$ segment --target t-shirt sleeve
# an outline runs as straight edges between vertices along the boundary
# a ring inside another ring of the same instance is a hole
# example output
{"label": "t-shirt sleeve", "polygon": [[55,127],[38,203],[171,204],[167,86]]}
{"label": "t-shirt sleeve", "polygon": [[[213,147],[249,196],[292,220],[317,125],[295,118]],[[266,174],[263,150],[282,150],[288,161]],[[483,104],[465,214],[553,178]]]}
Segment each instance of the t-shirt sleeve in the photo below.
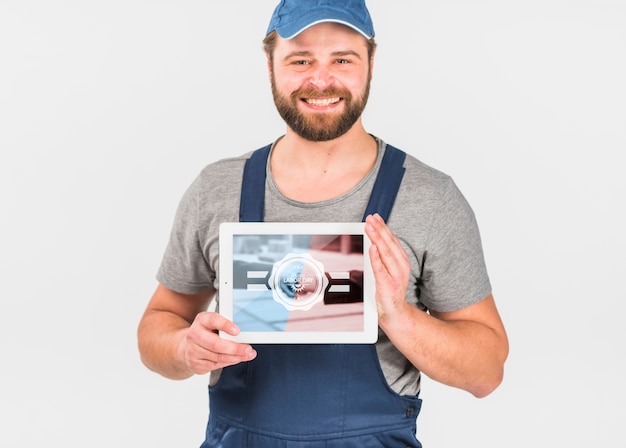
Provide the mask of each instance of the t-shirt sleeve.
{"label": "t-shirt sleeve", "polygon": [[184,194],[178,206],[167,246],[156,277],[159,282],[170,289],[183,294],[195,294],[212,288],[215,277],[215,273],[211,268],[204,254],[199,237],[199,192],[201,181],[199,177],[190,185]]}
{"label": "t-shirt sleeve", "polygon": [[452,179],[450,179],[435,209],[431,219],[420,287],[420,301],[430,309],[443,312],[461,309],[473,304],[488,296],[492,292],[485,263],[481,240],[477,223],[473,210]]}

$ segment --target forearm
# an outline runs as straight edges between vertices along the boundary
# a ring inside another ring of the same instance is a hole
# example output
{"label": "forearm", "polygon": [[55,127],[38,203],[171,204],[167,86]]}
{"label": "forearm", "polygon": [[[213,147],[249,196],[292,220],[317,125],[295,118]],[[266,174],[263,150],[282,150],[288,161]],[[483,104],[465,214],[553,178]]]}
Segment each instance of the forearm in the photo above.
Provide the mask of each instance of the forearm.
{"label": "forearm", "polygon": [[408,303],[406,297],[411,268],[407,254],[398,240],[377,214],[366,218],[366,231],[372,243],[369,252],[375,278],[377,307],[379,324],[393,343],[415,367],[436,381],[466,390],[478,397],[486,396],[502,382],[504,362],[508,354],[508,339],[491,294],[476,303],[454,311],[425,313]]}
{"label": "forearm", "polygon": [[443,320],[425,313],[407,304],[405,311],[381,320],[380,325],[392,342],[407,358],[415,367],[434,380],[445,384],[463,389],[478,397],[483,397],[489,394],[501,383],[503,375],[503,365],[508,353],[508,344],[505,335],[482,323],[468,320]]}
{"label": "forearm", "polygon": [[138,329],[138,344],[142,362],[151,370],[168,378],[177,380],[189,378],[193,374],[186,365],[182,351],[182,341],[191,324],[180,316],[167,311],[149,310],[143,317]]}

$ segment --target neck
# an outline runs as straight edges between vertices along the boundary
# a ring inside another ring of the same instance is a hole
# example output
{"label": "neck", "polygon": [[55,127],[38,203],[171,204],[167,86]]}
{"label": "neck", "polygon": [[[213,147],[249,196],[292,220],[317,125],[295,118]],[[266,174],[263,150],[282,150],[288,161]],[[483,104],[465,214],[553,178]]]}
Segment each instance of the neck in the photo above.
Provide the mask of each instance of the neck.
{"label": "neck", "polygon": [[301,137],[288,127],[284,137],[276,145],[273,152],[273,158],[306,161],[306,166],[313,169],[317,166],[321,167],[329,163],[334,164],[344,162],[352,162],[356,160],[376,156],[377,150],[375,139],[365,131],[359,119],[347,133],[333,140],[316,142],[307,140]]}
{"label": "neck", "polygon": [[377,144],[375,139],[365,131],[359,120],[347,133],[334,140],[322,142],[313,142],[304,139],[288,128],[284,137],[278,141],[273,149],[270,164],[273,178],[278,187],[287,197],[304,202],[314,202],[332,198],[346,193],[371,171],[377,159]]}

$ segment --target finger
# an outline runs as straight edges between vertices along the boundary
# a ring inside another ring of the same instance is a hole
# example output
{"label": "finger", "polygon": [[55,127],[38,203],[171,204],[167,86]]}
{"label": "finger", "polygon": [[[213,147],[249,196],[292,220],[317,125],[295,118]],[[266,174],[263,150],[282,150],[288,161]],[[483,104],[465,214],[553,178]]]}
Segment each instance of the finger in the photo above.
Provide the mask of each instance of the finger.
{"label": "finger", "polygon": [[376,214],[368,217],[366,221],[366,231],[372,243],[372,247],[376,249],[378,258],[390,274],[396,272],[400,269],[404,269],[408,260],[408,256],[402,247],[399,241],[380,216]]}
{"label": "finger", "polygon": [[384,221],[378,214],[367,216],[365,229],[373,244],[380,246],[384,245],[390,247],[391,247],[398,242],[394,235]]}
{"label": "finger", "polygon": [[383,262],[382,262],[378,248],[376,245],[371,245],[369,250],[370,260],[371,265],[375,276],[375,279],[380,280],[381,276],[388,276],[389,274]]}
{"label": "finger", "polygon": [[196,373],[205,373],[220,368],[252,360],[256,357],[256,352],[253,348],[246,344],[241,344],[230,341],[226,341],[215,334],[211,333],[215,342],[204,342],[200,345],[191,343],[188,347],[185,358],[186,362],[190,369]]}
{"label": "finger", "polygon": [[256,353],[249,344],[244,344],[233,341],[227,340],[218,336],[212,337],[217,334],[220,330],[232,336],[239,335],[240,330],[236,324],[217,313],[204,313],[199,319],[200,323],[207,329],[212,332],[207,335],[209,343],[208,349],[216,353],[239,356],[247,358]]}
{"label": "finger", "polygon": [[239,329],[236,324],[229,320],[219,313],[211,312],[204,312],[197,315],[195,321],[209,331],[216,332],[222,331],[230,335],[235,336],[239,334]]}
{"label": "finger", "polygon": [[201,348],[217,355],[224,355],[248,358],[255,352],[249,344],[244,344],[222,338],[218,335],[218,331],[222,330],[233,336],[239,334],[239,328],[233,323],[217,313],[205,313],[205,316],[199,316],[194,323],[190,329],[189,336],[193,342]]}
{"label": "finger", "polygon": [[217,335],[213,334],[212,340],[199,345],[192,346],[189,352],[189,360],[193,362],[206,363],[214,368],[222,367],[235,364],[246,361],[250,361],[256,357],[256,352],[251,346],[222,339]]}
{"label": "finger", "polygon": [[233,323],[217,313],[204,312],[198,315],[187,332],[186,339],[185,359],[189,367],[196,373],[202,370],[208,371],[246,361],[250,361],[256,357],[256,351],[248,344],[244,344],[222,338],[218,335],[218,331],[222,330],[234,335],[238,334],[239,330]]}

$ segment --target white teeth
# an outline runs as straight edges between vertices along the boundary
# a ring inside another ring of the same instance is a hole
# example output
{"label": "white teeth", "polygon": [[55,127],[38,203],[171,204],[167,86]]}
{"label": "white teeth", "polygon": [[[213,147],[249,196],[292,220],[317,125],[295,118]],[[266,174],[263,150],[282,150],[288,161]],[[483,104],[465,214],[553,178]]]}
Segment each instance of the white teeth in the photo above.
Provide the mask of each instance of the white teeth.
{"label": "white teeth", "polygon": [[336,103],[340,101],[339,97],[335,98],[327,98],[321,99],[313,98],[309,98],[305,100],[308,104],[318,106],[327,106]]}

